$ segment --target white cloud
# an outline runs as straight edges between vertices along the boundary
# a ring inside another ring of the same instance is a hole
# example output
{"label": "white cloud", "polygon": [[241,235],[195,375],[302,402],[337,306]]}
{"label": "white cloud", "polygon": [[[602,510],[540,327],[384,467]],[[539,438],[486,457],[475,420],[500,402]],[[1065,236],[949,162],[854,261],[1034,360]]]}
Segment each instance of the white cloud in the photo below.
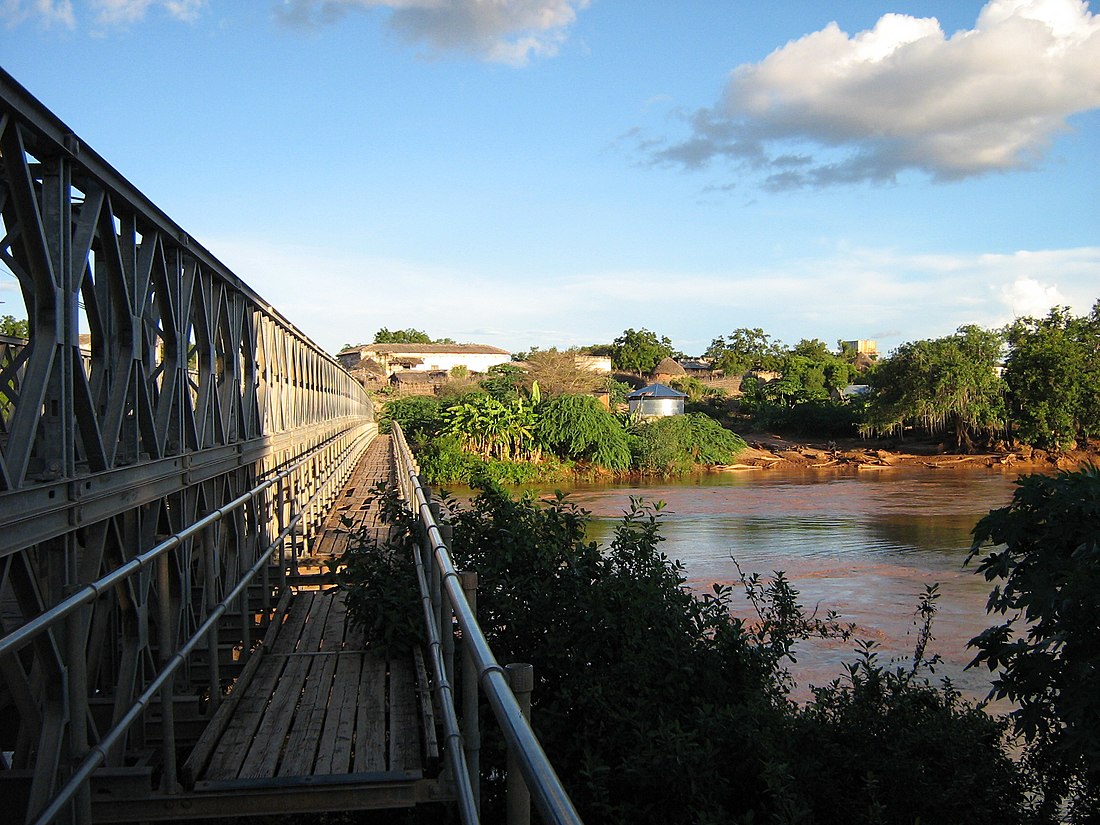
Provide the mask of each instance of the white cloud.
{"label": "white cloud", "polygon": [[886,249],[835,247],[814,256],[770,266],[721,271],[608,270],[495,277],[473,267],[424,265],[416,261],[347,255],[331,248],[273,245],[269,239],[213,238],[208,247],[249,284],[326,349],[334,351],[345,343],[369,339],[379,327],[423,329],[434,335],[491,344],[514,350],[536,346],[568,346],[610,341],[628,327],[646,327],[671,338],[679,349],[698,355],[713,338],[741,326],[760,327],[788,343],[815,336],[827,341],[872,337],[879,330],[897,330],[879,341],[884,351],[908,340],[946,335],[965,323],[998,328],[1023,314],[1044,315],[1053,305],[1069,305],[1076,314],[1086,314],[1100,295],[1100,247],[1015,252],[1011,254],[915,254]]}
{"label": "white cloud", "polygon": [[[188,21],[195,20],[207,0],[88,0],[85,4],[99,25],[114,26],[131,24],[143,20],[151,7],[162,7],[169,16],[177,20]],[[73,0],[0,0],[0,19],[13,26],[34,17],[47,26],[59,24],[71,29],[76,28],[77,20]]]}
{"label": "white cloud", "polygon": [[138,22],[144,18],[151,6],[162,6],[171,17],[183,21],[190,21],[196,18],[206,0],[94,0],[91,4],[96,13],[98,22],[108,25],[123,25]]}
{"label": "white cloud", "polygon": [[694,114],[691,138],[659,149],[654,159],[696,169],[719,157],[765,172],[765,188],[780,189],[863,181],[889,181],[905,169],[921,170],[942,181],[1025,167],[1039,159],[1073,114],[1100,107],[1100,20],[1082,0],[989,0],[973,28],[947,36],[936,19],[887,13],[871,29],[850,36],[833,23],[775,50],[762,61],[734,68],[719,105]]}
{"label": "white cloud", "polygon": [[60,25],[71,29],[75,27],[75,19],[72,0],[12,0],[0,0],[0,19],[9,27],[15,26],[30,18],[36,18],[45,26]]}
{"label": "white cloud", "polygon": [[475,55],[485,60],[523,66],[531,56],[550,56],[556,53],[566,36],[566,30],[575,22],[577,11],[588,5],[588,0],[432,0],[283,0],[279,15],[290,24],[313,26],[337,21],[350,11],[383,8],[390,10],[389,25],[402,37],[411,42],[424,44],[433,52],[461,52]]}
{"label": "white cloud", "polygon": [[1002,300],[1011,310],[1015,317],[1029,316],[1038,317],[1045,315],[1052,307],[1064,305],[1066,301],[1057,286],[1046,284],[1029,277],[1019,277],[1011,284],[1002,288],[1001,293]]}

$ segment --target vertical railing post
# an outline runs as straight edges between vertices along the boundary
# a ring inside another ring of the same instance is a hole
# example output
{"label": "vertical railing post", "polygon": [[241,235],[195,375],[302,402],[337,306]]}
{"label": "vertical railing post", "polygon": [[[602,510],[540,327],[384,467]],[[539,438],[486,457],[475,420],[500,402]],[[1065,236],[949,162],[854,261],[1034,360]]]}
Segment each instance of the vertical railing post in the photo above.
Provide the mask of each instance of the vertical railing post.
{"label": "vertical railing post", "polygon": [[280,599],[287,588],[286,538],[283,534],[289,519],[288,506],[288,490],[284,478],[280,477],[275,487],[276,493],[276,527],[279,538],[278,558],[279,564]]}
{"label": "vertical railing post", "polygon": [[[522,775],[518,756],[510,747],[507,759],[506,804],[507,813],[506,818],[507,825],[530,825],[530,793]],[[525,663],[509,663],[506,667],[510,686],[525,719],[530,721],[531,707],[531,694],[534,686],[533,665]]]}
{"label": "vertical railing post", "polygon": [[[174,678],[169,678],[165,682],[160,692],[162,723],[162,770],[161,789],[167,793],[175,793],[177,789],[177,770],[175,746],[174,709]],[[157,560],[158,618],[158,639],[160,666],[166,666],[173,656],[174,652],[173,624],[171,614],[169,553],[164,553]]]}
{"label": "vertical railing post", "polygon": [[[461,696],[463,736],[467,767],[474,793],[476,809],[480,812],[480,751],[479,696],[477,667],[468,637],[463,639],[464,643],[462,662],[462,687]],[[473,615],[477,615],[477,596],[478,574],[474,571],[461,571],[459,574],[465,598]]]}
{"label": "vertical railing post", "polygon": [[[453,681],[454,675],[454,631],[453,608],[446,593],[441,592],[438,616],[441,635],[441,644],[445,671]],[[453,528],[449,525],[443,523],[441,502],[432,502],[431,511],[443,541],[449,548],[453,533]],[[434,561],[434,547],[430,562],[433,568],[438,569],[438,564]]]}
{"label": "vertical railing post", "polygon": [[[82,759],[86,756],[89,746],[87,731],[88,705],[87,652],[88,624],[93,610],[89,607],[83,607],[72,614],[67,621],[65,627],[68,657],[70,717],[72,752]],[[74,799],[74,817],[77,822],[91,822],[91,801],[90,788],[84,785]]]}
{"label": "vertical railing post", "polygon": [[[211,529],[205,529],[201,535],[205,584],[204,589],[206,616],[212,615],[217,608],[220,600],[214,542]],[[220,649],[219,624],[214,622],[207,636],[207,648],[209,663],[208,683],[210,692],[211,712],[217,710],[221,700],[220,669]]]}

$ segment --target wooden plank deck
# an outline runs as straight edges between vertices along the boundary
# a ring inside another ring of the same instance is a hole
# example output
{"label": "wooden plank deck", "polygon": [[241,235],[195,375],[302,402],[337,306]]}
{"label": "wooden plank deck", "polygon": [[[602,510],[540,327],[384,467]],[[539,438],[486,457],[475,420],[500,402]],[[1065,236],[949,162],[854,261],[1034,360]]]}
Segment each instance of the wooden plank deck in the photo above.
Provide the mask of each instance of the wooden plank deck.
{"label": "wooden plank deck", "polygon": [[311,777],[341,774],[387,774],[386,779],[422,777],[438,754],[423,745],[421,715],[431,712],[430,702],[417,691],[414,656],[388,659],[363,647],[361,634],[348,624],[342,592],[333,590],[299,592],[291,601],[284,620],[269,649],[263,651],[250,683],[242,688],[223,732],[210,734],[213,741],[200,740],[188,765],[196,792],[241,780],[277,780],[288,777]]}
{"label": "wooden plank deck", "polygon": [[[312,556],[322,560],[339,556],[347,549],[349,539],[356,532],[364,531],[369,538],[382,542],[386,536],[388,528],[379,521],[379,505],[377,501],[369,501],[371,488],[380,481],[394,482],[394,467],[391,442],[389,435],[377,435],[369,446],[334,504],[311,551]],[[345,527],[345,518],[352,523]]]}
{"label": "wooden plank deck", "polygon": [[[314,584],[283,595],[261,644],[210,721],[181,770],[182,789],[170,796],[107,792],[97,799],[97,820],[176,819],[186,812],[193,817],[397,807],[454,798],[450,782],[439,778],[440,764],[432,700],[420,659],[412,654],[392,659],[365,648],[361,632],[349,623],[342,590]],[[380,523],[378,503],[367,503],[370,489],[380,480],[393,481],[393,460],[389,437],[379,436],[372,442],[338,498],[310,555],[339,557],[354,532],[364,530],[373,538],[382,539],[389,528]]]}

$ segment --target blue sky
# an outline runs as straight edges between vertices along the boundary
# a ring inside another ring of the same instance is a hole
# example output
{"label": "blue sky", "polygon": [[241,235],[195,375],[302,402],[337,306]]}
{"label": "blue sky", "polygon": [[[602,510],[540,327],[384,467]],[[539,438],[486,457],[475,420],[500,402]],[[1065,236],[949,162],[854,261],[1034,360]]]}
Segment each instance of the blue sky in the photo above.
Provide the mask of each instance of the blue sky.
{"label": "blue sky", "polygon": [[[993,326],[1064,303],[1084,314],[1100,295],[1100,18],[1078,0],[749,2],[623,0],[0,0],[0,64],[192,235],[326,349],[371,339],[378,327],[418,327],[432,334],[517,349],[608,342],[628,327],[649,327],[690,355],[737,327],[761,327],[780,340],[876,338],[884,351],[905,341],[948,334],[965,322]],[[15,279],[0,271],[0,298],[12,312]]]}

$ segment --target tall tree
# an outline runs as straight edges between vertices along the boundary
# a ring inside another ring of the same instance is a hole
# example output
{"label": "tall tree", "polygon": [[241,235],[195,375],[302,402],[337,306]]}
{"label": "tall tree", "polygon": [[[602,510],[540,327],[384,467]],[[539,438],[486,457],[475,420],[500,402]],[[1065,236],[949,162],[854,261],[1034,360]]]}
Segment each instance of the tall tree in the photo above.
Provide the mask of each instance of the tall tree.
{"label": "tall tree", "polygon": [[997,372],[1004,343],[1000,333],[970,325],[961,327],[953,336],[906,343],[900,347],[870,375],[872,393],[868,408],[868,422],[863,431],[884,434],[902,431],[907,424],[917,425],[932,433],[946,431],[954,437],[957,448],[966,451],[972,448],[974,437],[991,437],[1005,429],[1004,382]]}
{"label": "tall tree", "polygon": [[1018,320],[1007,329],[1006,334],[1010,349],[1006,362],[1004,377],[1009,389],[1009,408],[1016,435],[1021,441],[1046,449],[1073,447],[1076,441],[1100,434],[1100,300],[1086,317],[1075,317],[1067,307],[1055,307],[1042,320],[1030,317]]}
{"label": "tall tree", "polygon": [[412,328],[392,331],[384,327],[375,334],[373,343],[378,344],[451,344],[455,343],[453,339],[449,338],[433,339],[424,331]]}
{"label": "tall tree", "polygon": [[713,368],[722,370],[728,375],[737,375],[751,369],[773,370],[777,368],[785,350],[780,341],[774,340],[760,328],[739,328],[731,332],[729,336],[721,336],[713,340],[704,356],[712,361]]}
{"label": "tall tree", "polygon": [[612,358],[614,366],[620,370],[642,374],[650,372],[663,358],[677,355],[670,339],[664,335],[660,337],[646,328],[636,331],[631,328],[626,330],[613,341]]}
{"label": "tall tree", "polygon": [[25,319],[17,319],[11,314],[0,316],[0,334],[14,337],[29,338],[29,322]]}

